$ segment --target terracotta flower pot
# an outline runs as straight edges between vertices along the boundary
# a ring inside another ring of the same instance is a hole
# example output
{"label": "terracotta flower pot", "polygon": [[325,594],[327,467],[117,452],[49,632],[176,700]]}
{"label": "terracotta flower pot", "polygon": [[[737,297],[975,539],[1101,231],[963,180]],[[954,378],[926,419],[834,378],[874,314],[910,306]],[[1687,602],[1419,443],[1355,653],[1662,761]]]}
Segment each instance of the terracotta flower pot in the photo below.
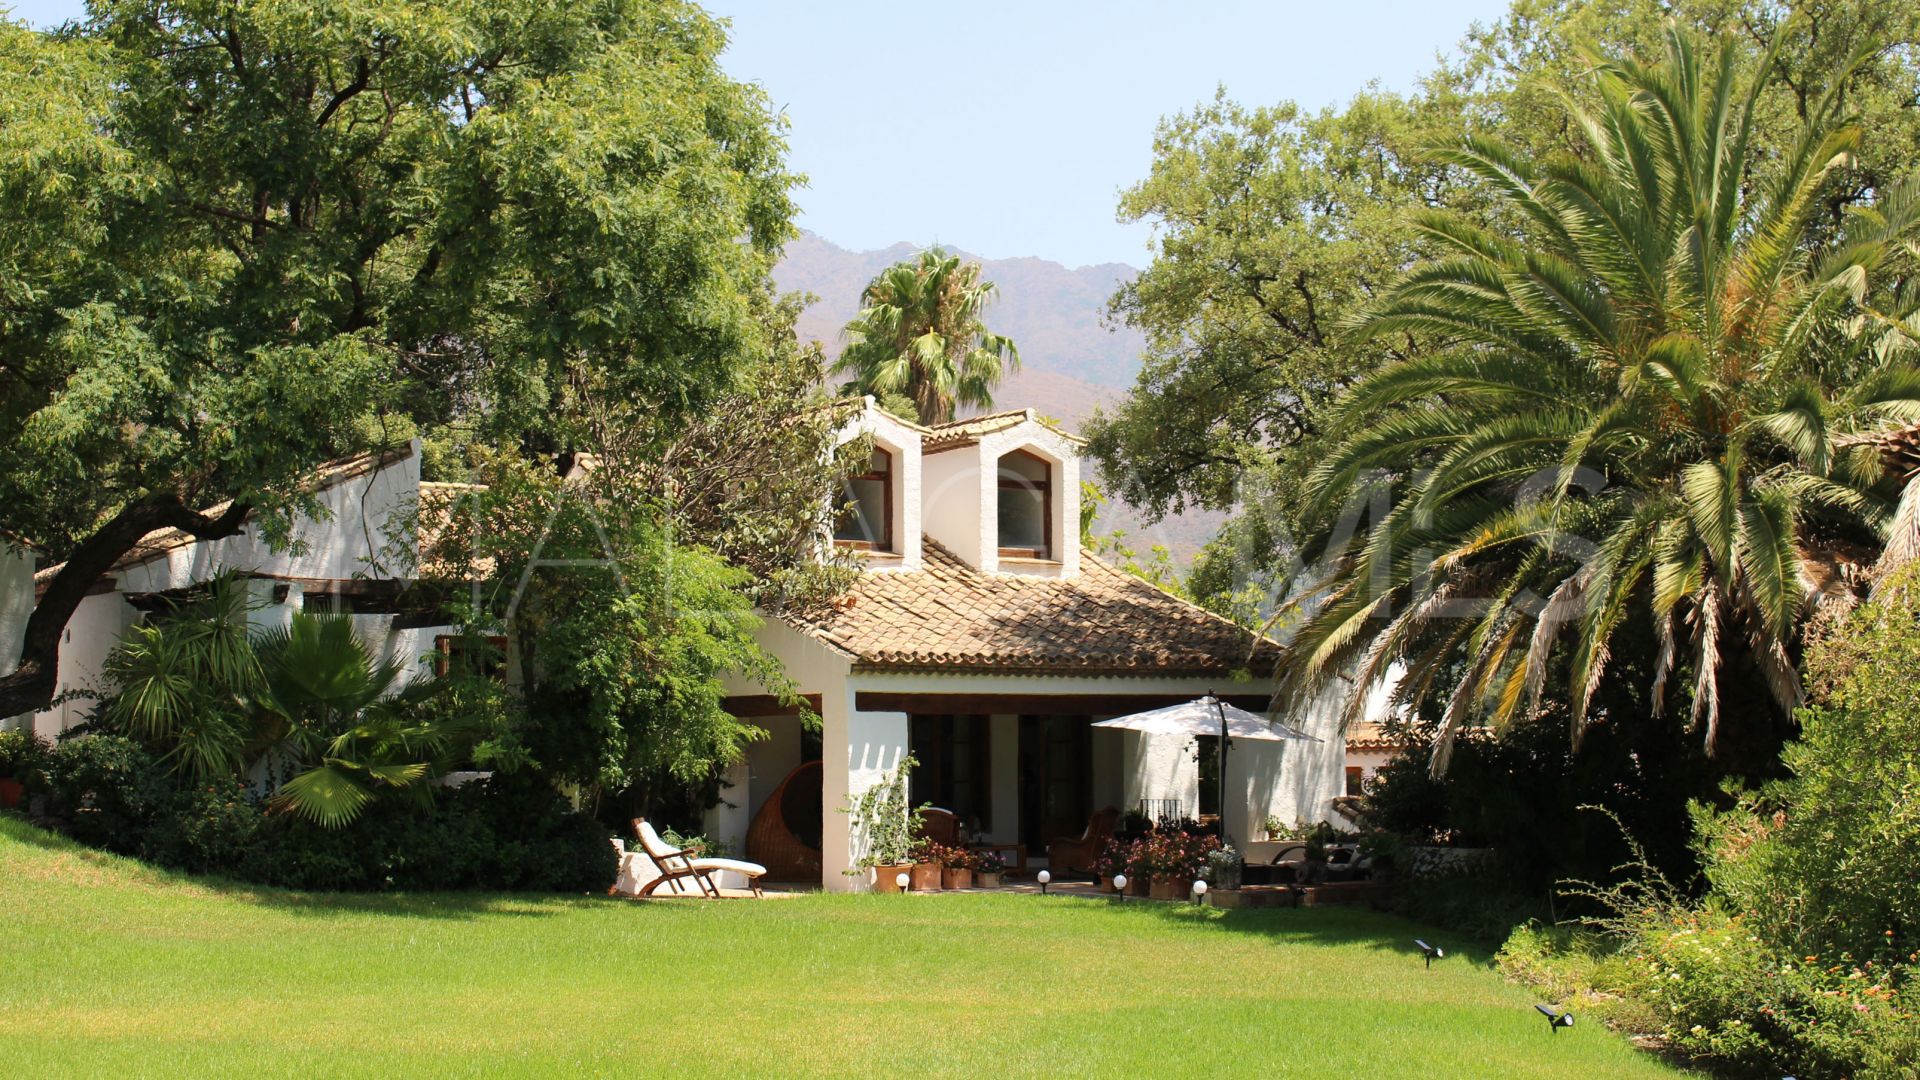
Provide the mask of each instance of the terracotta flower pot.
{"label": "terracotta flower pot", "polygon": [[942,887],[949,890],[970,889],[973,885],[973,872],[971,868],[961,867],[947,867],[942,869]]}
{"label": "terracotta flower pot", "polygon": [[975,874],[975,885],[982,889],[997,889],[1002,887],[1002,873],[981,871]]}
{"label": "terracotta flower pot", "polygon": [[1115,887],[1113,875],[1101,875],[1099,888],[1102,893],[1107,894],[1117,893],[1119,890]]}
{"label": "terracotta flower pot", "polygon": [[875,877],[873,883],[873,891],[877,893],[898,893],[902,891],[897,882],[898,874],[912,870],[911,864],[900,864],[888,866],[875,866]]}
{"label": "terracotta flower pot", "polygon": [[15,808],[21,803],[24,793],[24,786],[15,779],[0,779],[0,807]]}
{"label": "terracotta flower pot", "polygon": [[1158,900],[1176,899],[1174,892],[1175,884],[1174,879],[1161,875],[1155,875],[1151,881],[1148,894],[1150,898]]}
{"label": "terracotta flower pot", "polygon": [[1151,882],[1145,875],[1135,876],[1129,875],[1126,890],[1126,895],[1137,897],[1145,897],[1150,895]]}
{"label": "terracotta flower pot", "polygon": [[916,891],[940,891],[941,885],[942,867],[937,863],[915,863],[911,870],[911,890]]}

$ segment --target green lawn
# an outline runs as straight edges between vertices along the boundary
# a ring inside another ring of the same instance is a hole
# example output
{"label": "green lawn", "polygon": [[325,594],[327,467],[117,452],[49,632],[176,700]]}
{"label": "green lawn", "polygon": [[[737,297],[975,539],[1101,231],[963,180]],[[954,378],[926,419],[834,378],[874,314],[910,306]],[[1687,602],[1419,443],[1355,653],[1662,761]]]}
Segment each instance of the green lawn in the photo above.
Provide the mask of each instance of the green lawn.
{"label": "green lawn", "polygon": [[0,1057],[12,1075],[346,1076],[666,1073],[674,1075],[1175,1075],[1614,1077],[1675,1075],[1595,1025],[1552,1036],[1526,992],[1502,982],[1471,949],[1425,972],[1409,944],[1417,926],[1373,913],[1326,910],[1238,912],[1028,896],[816,896],[782,901],[670,902],[446,896],[374,897],[293,894],[208,885],[80,849],[0,814]]}

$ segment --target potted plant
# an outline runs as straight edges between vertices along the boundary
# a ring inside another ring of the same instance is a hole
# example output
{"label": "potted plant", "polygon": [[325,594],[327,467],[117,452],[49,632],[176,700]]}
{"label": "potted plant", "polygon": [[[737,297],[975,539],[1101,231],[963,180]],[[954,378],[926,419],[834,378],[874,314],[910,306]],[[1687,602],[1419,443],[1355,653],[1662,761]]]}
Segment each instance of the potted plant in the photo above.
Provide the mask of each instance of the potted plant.
{"label": "potted plant", "polygon": [[975,859],[974,853],[963,845],[950,846],[936,846],[942,868],[942,888],[954,890],[972,888]]}
{"label": "potted plant", "polygon": [[1119,891],[1114,884],[1114,876],[1129,873],[1127,866],[1131,843],[1115,837],[1107,840],[1103,845],[1101,851],[1092,868],[1098,877],[1100,892],[1111,894]]}
{"label": "potted plant", "polygon": [[1244,859],[1235,848],[1223,846],[1207,853],[1204,877],[1212,889],[1237,890],[1241,887]]}
{"label": "potted plant", "polygon": [[1172,898],[1184,900],[1190,896],[1194,882],[1204,876],[1210,863],[1211,854],[1221,848],[1221,842],[1217,836],[1209,832],[1200,834],[1189,833],[1184,837],[1180,849],[1180,860],[1174,875],[1175,892]]}
{"label": "potted plant", "polygon": [[1263,827],[1266,840],[1272,841],[1285,839],[1285,825],[1277,815],[1269,815],[1264,818]]}
{"label": "potted plant", "polygon": [[974,870],[975,884],[981,889],[997,889],[1002,886],[1006,863],[1004,856],[994,850],[983,850],[974,853]]}
{"label": "potted plant", "polygon": [[846,873],[850,876],[865,876],[870,873],[873,890],[885,893],[898,892],[897,876],[912,869],[917,811],[910,811],[907,798],[908,778],[917,761],[909,755],[882,781],[856,795],[849,795],[841,811],[851,817],[855,835],[862,843],[862,854]]}
{"label": "potted plant", "polygon": [[1111,869],[1115,879],[1123,875],[1127,880],[1124,888],[1114,890],[1132,896],[1146,896],[1151,873],[1147,866],[1146,838],[1116,843]]}
{"label": "potted plant", "polygon": [[941,890],[942,884],[943,866],[941,860],[941,846],[929,840],[920,839],[911,847],[910,863],[911,890],[928,892]]}

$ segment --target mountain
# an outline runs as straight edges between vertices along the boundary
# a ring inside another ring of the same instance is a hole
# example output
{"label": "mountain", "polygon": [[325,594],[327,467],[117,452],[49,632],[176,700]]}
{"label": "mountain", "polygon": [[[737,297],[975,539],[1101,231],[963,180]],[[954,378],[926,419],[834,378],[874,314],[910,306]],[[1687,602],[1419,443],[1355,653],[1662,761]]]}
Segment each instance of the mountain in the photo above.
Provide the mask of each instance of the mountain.
{"label": "mountain", "polygon": [[[1130,327],[1106,325],[1106,303],[1116,289],[1139,271],[1118,262],[1074,268],[1039,258],[986,259],[949,246],[948,251],[981,264],[983,277],[997,286],[997,297],[986,313],[987,326],[1012,338],[1020,350],[1023,365],[996,389],[994,409],[1029,407],[1076,430],[1097,407],[1117,402],[1134,383],[1144,339]],[[802,339],[823,341],[829,356],[836,356],[844,344],[840,330],[858,312],[860,292],[885,267],[914,255],[920,248],[903,242],[875,251],[850,251],[805,231],[786,250],[772,277],[782,291],[808,292],[817,298],[801,315],[795,328]],[[1221,515],[1194,513],[1146,527],[1133,509],[1120,504],[1102,518],[1100,529],[1125,528],[1130,545],[1144,552],[1152,543],[1166,544],[1183,565],[1219,527]]]}

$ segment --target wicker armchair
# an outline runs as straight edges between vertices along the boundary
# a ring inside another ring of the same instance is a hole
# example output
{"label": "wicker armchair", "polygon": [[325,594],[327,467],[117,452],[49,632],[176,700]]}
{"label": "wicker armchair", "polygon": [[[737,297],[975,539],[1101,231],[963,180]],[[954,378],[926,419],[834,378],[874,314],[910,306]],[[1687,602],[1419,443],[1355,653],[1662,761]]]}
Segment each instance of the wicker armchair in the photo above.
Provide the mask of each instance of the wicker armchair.
{"label": "wicker armchair", "polygon": [[[822,779],[822,764],[818,759],[800,764],[771,793],[751,822],[744,842],[747,858],[767,866],[769,880],[819,882],[822,874],[822,854],[819,841]],[[796,829],[795,821],[801,821],[803,829]]]}
{"label": "wicker armchair", "polygon": [[1110,806],[1098,811],[1093,815],[1081,837],[1057,837],[1047,845],[1047,854],[1050,868],[1054,873],[1069,872],[1091,873],[1105,843],[1113,836],[1120,812],[1117,808]]}

